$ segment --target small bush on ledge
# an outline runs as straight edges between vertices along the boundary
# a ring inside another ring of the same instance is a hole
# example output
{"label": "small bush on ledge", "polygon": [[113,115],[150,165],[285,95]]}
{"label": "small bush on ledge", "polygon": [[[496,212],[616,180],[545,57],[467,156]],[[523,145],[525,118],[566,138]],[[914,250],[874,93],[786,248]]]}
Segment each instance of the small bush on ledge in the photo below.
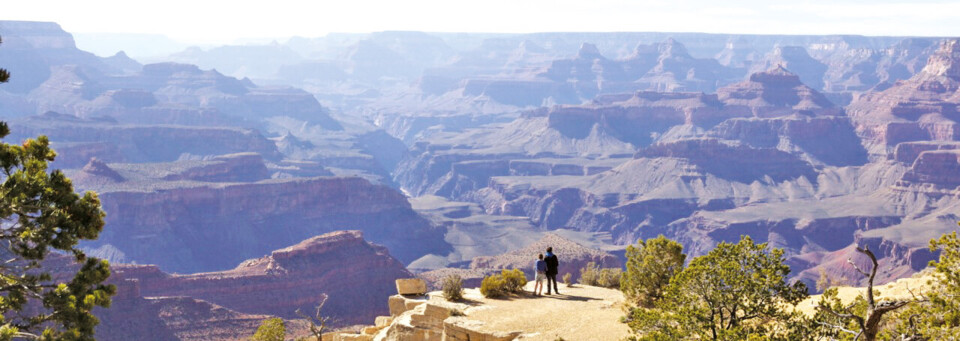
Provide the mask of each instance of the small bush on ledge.
{"label": "small bush on ledge", "polygon": [[444,298],[448,301],[459,301],[463,299],[462,278],[458,275],[451,275],[443,279],[442,285],[442,290]]}
{"label": "small bush on ledge", "polygon": [[523,272],[517,268],[512,270],[502,270],[501,274],[496,274],[485,277],[481,283],[480,291],[486,298],[492,298],[501,297],[510,294],[521,293],[527,280]]}
{"label": "small bush on ledge", "polygon": [[621,269],[615,268],[600,268],[595,262],[591,262],[581,269],[581,276],[579,280],[580,284],[610,288],[620,288]]}

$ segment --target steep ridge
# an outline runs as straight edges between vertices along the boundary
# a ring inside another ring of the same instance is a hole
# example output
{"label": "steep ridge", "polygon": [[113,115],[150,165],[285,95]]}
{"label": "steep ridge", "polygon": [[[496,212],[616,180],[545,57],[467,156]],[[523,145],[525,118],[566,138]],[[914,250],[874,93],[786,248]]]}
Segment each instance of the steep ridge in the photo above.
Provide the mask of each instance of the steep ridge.
{"label": "steep ridge", "polygon": [[[117,341],[144,339],[163,341],[188,340],[247,340],[255,331],[262,320],[273,317],[269,315],[244,314],[204,301],[178,295],[167,297],[143,297],[139,289],[140,281],[115,281],[118,286],[118,295],[113,297],[111,307],[107,309],[98,308],[93,311],[101,322],[96,328],[98,340]],[[288,330],[292,331],[303,330],[302,326],[288,322]]]}
{"label": "steep ridge", "polygon": [[930,140],[935,141],[957,141],[957,123],[958,115],[957,107],[960,102],[960,46],[959,40],[949,40],[942,43],[937,51],[931,55],[923,70],[909,79],[898,82],[886,90],[874,93],[866,94],[850,105],[848,110],[854,121],[858,134],[863,138],[872,158],[886,158],[898,143],[905,142]]}
{"label": "steep ridge", "polygon": [[907,79],[920,71],[925,65],[928,58],[938,47],[937,43],[928,39],[907,38],[885,49],[854,48],[842,53],[824,59],[823,61],[827,66],[827,70],[824,76],[824,90],[832,92],[861,92],[873,89],[881,90],[892,85],[899,80]]}
{"label": "steep ridge", "polygon": [[[834,105],[820,93],[802,84],[797,76],[781,68],[753,74],[749,80],[721,88],[718,95],[686,93],[661,93],[642,91],[629,95],[602,95],[589,104],[573,106],[556,106],[527,112],[512,123],[468,130],[461,133],[438,134],[426,142],[415,144],[410,157],[399,165],[394,178],[401,186],[415,195],[432,194],[458,198],[473,190],[485,187],[491,176],[548,175],[517,171],[512,165],[547,157],[571,159],[570,163],[593,164],[611,167],[626,161],[622,158],[650,145],[692,138],[709,137],[738,142],[743,148],[777,150],[800,158],[804,163],[846,166],[866,164],[866,155],[842,109]],[[568,175],[594,174],[597,172],[579,172]],[[579,157],[590,161],[574,161]]]}
{"label": "steep ridge", "polygon": [[[12,58],[37,61],[41,72],[21,64],[5,65],[16,74],[15,80],[37,78],[29,87],[11,93],[7,83],[0,92],[0,119],[16,119],[13,139],[47,134],[57,147],[64,147],[70,153],[55,166],[66,168],[81,167],[92,157],[111,162],[161,162],[243,152],[255,152],[275,163],[285,158],[324,163],[334,174],[362,176],[389,184],[390,157],[370,144],[394,149],[402,142],[384,138],[373,125],[363,122],[341,122],[308,91],[281,85],[261,86],[246,78],[240,79],[194,65],[168,62],[140,65],[125,59],[122,53],[109,58],[99,58],[76,49],[71,35],[54,24],[1,21],[0,33],[7,42],[0,53]],[[268,138],[279,137],[292,132],[313,145],[283,156]],[[21,116],[41,114],[25,119]],[[47,115],[52,111],[63,115]]]}
{"label": "steep ridge", "polygon": [[103,209],[107,214],[105,231],[99,239],[85,246],[96,254],[107,252],[115,261],[156,264],[169,271],[190,272],[221,270],[244,260],[312,236],[345,228],[361,229],[374,241],[389,246],[400,259],[407,263],[428,253],[444,253],[448,248],[437,228],[414,212],[402,194],[388,187],[356,177],[325,177],[266,179],[269,171],[256,154],[238,154],[201,161],[181,161],[163,164],[105,164],[95,162],[81,170],[67,170],[78,190],[94,190],[99,193]]}
{"label": "steep ridge", "polygon": [[555,60],[541,70],[531,73],[517,72],[511,77],[500,76],[468,79],[463,82],[465,95],[485,95],[498,102],[520,107],[540,105],[545,102],[567,104],[574,104],[591,99],[602,93],[618,93],[644,90],[690,92],[698,91],[713,92],[717,87],[734,81],[742,76],[736,69],[728,69],[711,59],[698,59],[691,56],[683,45],[674,39],[668,39],[664,42],[647,45],[641,44],[636,47],[633,54],[623,59],[613,60],[604,57],[593,43],[583,43],[576,55],[571,58]]}
{"label": "steep ridge", "polygon": [[28,99],[37,104],[38,112],[55,111],[83,117],[109,116],[125,123],[150,124],[227,125],[245,124],[252,127],[258,126],[260,120],[273,116],[287,116],[320,125],[331,130],[343,129],[310,94],[302,90],[290,88],[259,88],[248,79],[242,80],[225,76],[214,70],[202,70],[195,65],[168,63],[144,65],[141,72],[115,77],[74,65],[61,66],[53,68],[50,78],[29,93]]}
{"label": "steep ridge", "polygon": [[50,77],[52,66],[71,64],[109,74],[121,74],[138,71],[140,64],[122,55],[115,58],[100,58],[91,53],[77,49],[72,35],[63,30],[58,24],[51,22],[5,21],[0,21],[0,34],[3,40],[3,48],[0,48],[0,60],[4,60],[4,67],[16,75],[3,87],[5,91],[17,94],[26,94]]}
{"label": "steep ridge", "polygon": [[754,72],[759,72],[778,67],[786,68],[794,71],[801,75],[802,82],[818,90],[824,89],[824,75],[827,70],[827,66],[809,55],[806,49],[800,46],[777,46],[771,53],[767,55],[764,61],[753,65],[752,68]]}
{"label": "steep ridge", "polygon": [[[333,324],[341,326],[361,323],[387,313],[386,298],[396,292],[394,280],[413,276],[385,248],[365,241],[361,231],[336,231],[307,239],[295,245],[274,251],[263,257],[245,261],[232,270],[192,274],[169,274],[152,265],[115,265],[115,281],[136,281],[141,296],[148,297],[183,296],[212,303],[240,313],[278,316],[290,319],[297,319],[296,309],[311,313],[324,295],[328,296],[323,312],[333,318]],[[245,333],[252,336],[252,330],[248,329]]]}
{"label": "steep ridge", "polygon": [[42,135],[48,136],[56,144],[66,144],[71,150],[85,156],[72,156],[68,159],[58,159],[57,166],[65,168],[81,167],[92,157],[108,161],[151,162],[174,161],[186,155],[203,156],[228,154],[242,152],[255,152],[268,159],[275,160],[281,158],[276,145],[254,130],[229,127],[199,127],[164,125],[130,125],[104,119],[83,119],[73,116],[54,113],[44,114],[10,121],[12,134],[7,139],[17,141]]}

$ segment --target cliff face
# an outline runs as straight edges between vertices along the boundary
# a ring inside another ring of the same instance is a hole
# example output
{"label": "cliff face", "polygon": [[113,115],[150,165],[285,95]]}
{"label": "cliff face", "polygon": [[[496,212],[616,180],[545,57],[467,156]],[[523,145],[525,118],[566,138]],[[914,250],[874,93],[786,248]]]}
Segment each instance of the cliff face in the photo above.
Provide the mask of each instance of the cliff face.
{"label": "cliff face", "polygon": [[952,149],[948,150],[934,150],[921,152],[913,163],[911,169],[905,173],[901,179],[901,185],[905,186],[916,185],[922,185],[931,186],[936,189],[955,190],[960,186],[960,150]]}
{"label": "cliff face", "polygon": [[83,167],[91,156],[106,161],[147,162],[175,161],[185,155],[203,156],[250,152],[257,153],[270,160],[276,160],[281,157],[274,143],[255,130],[227,127],[197,127],[157,125],[127,125],[105,120],[80,119],[74,116],[46,113],[47,114],[11,121],[11,140],[20,140],[45,135],[57,144],[62,144],[67,147],[67,158],[58,158],[57,166],[64,168]]}
{"label": "cliff face", "polygon": [[672,38],[662,42],[637,45],[632,54],[619,59],[608,58],[601,54],[597,46],[590,43],[583,43],[573,57],[556,59],[533,71],[520,69],[507,76],[503,75],[465,78],[462,90],[465,95],[487,97],[499,103],[520,107],[539,106],[546,102],[564,104],[576,104],[593,98],[599,94],[610,94],[645,90],[667,92],[713,92],[720,86],[732,83],[742,76],[743,71],[724,66],[712,59],[699,59],[691,56],[684,45]]}
{"label": "cliff face", "polygon": [[783,67],[803,75],[802,82],[817,90],[824,89],[824,75],[827,70],[827,65],[815,59],[809,55],[806,49],[800,46],[778,46],[766,56],[765,60],[752,66],[754,71],[763,71],[778,67]]}
{"label": "cliff face", "polygon": [[[596,174],[618,164],[608,160],[634,155],[638,149],[654,145],[676,145],[677,141],[708,137],[722,139],[724,144],[741,146],[747,157],[736,157],[738,165],[752,159],[763,164],[768,156],[800,159],[779,169],[792,169],[784,176],[774,174],[773,178],[779,180],[802,173],[814,180],[808,164],[845,166],[866,164],[866,153],[842,109],[830,102],[824,95],[801,83],[798,76],[781,67],[752,75],[750,80],[721,88],[718,94],[686,93],[667,93],[640,91],[630,94],[600,96],[590,103],[579,105],[563,105],[529,111],[512,123],[467,130],[461,133],[440,135],[415,145],[409,158],[401,162],[393,177],[398,184],[414,194],[433,194],[462,199],[490,184],[490,179],[497,176],[566,175]],[[583,172],[544,171],[542,166],[527,166],[554,163],[536,161],[544,158],[586,158],[589,162],[567,162]],[[727,178],[735,177],[740,181],[760,178],[772,169],[751,169],[745,172],[753,175],[727,174]],[[702,166],[711,162],[710,150],[720,150],[703,147]],[[713,167],[712,172],[721,172],[723,167]],[[739,173],[740,168],[732,167],[731,171]]]}
{"label": "cliff face", "polygon": [[949,150],[960,149],[960,142],[944,141],[920,141],[916,142],[906,142],[897,144],[893,154],[892,159],[907,165],[912,165],[917,159],[922,152],[936,150]]}
{"label": "cliff face", "polygon": [[[263,320],[272,317],[268,315],[243,314],[202,300],[179,296],[171,297],[142,297],[114,298],[111,307],[107,309],[94,309],[100,323],[96,328],[98,340],[114,341],[141,340],[173,341],[180,340],[248,340]],[[288,331],[299,329],[288,324]],[[127,289],[120,287],[121,292]]]}
{"label": "cliff face", "polygon": [[115,268],[116,280],[138,280],[141,296],[185,296],[213,303],[244,314],[272,315],[287,318],[298,318],[295,310],[300,309],[305,313],[311,314],[324,295],[330,296],[322,311],[334,319],[336,325],[350,325],[370,320],[377,316],[386,314],[385,298],[395,293],[394,280],[413,276],[385,248],[365,241],[360,231],[338,231],[311,238],[292,246],[271,252],[268,256],[245,261],[232,270],[182,275],[169,275],[154,266],[121,265]]}
{"label": "cliff face", "polygon": [[57,23],[48,22],[0,21],[0,33],[3,37],[3,48],[0,48],[0,57],[4,62],[4,68],[13,72],[14,77],[4,86],[4,90],[18,94],[25,94],[44,82],[51,74],[51,67],[66,64],[80,65],[86,68],[109,74],[120,74],[138,69],[140,65],[128,58],[121,60],[113,60],[98,57],[91,53],[77,49],[72,35],[61,28]]}
{"label": "cliff face", "polygon": [[295,312],[298,308],[309,315],[325,295],[329,297],[322,312],[331,317],[332,326],[342,326],[363,323],[388,312],[386,298],[395,293],[394,280],[413,276],[385,248],[366,242],[360,231],[337,231],[305,240],[295,245],[275,251],[264,257],[247,260],[234,269],[220,272],[177,275],[164,272],[155,266],[121,264],[112,266],[113,274],[110,281],[119,287],[111,308],[94,310],[101,322],[97,329],[98,340],[248,340],[263,319],[281,317],[287,320],[287,335],[306,335],[306,325]]}
{"label": "cliff face", "polygon": [[861,96],[858,100],[850,105],[849,111],[854,120],[859,135],[865,139],[871,154],[881,157],[888,155],[898,143],[905,142],[929,140],[938,141],[956,141],[960,133],[957,122],[960,117],[957,108],[960,101],[960,42],[956,40],[949,40],[941,44],[936,52],[932,54],[923,70],[909,79],[898,82],[886,90]]}
{"label": "cliff face", "polygon": [[824,59],[827,69],[824,75],[825,91],[836,92],[845,92],[868,91],[872,89],[882,90],[901,80],[909,78],[921,70],[926,64],[928,58],[937,48],[937,42],[926,39],[908,38],[884,49],[854,48]]}
{"label": "cliff face", "polygon": [[833,116],[842,115],[843,111],[831,102],[821,93],[803,83],[798,75],[785,69],[783,65],[778,65],[777,67],[767,70],[751,74],[748,81],[733,84],[717,90],[718,98],[729,106],[745,106],[752,112],[754,116],[763,118],[789,115],[795,112],[810,116]]}
{"label": "cliff face", "polygon": [[840,116],[809,117],[798,114],[785,117],[770,118],[728,119],[707,132],[708,136],[726,140],[734,140],[755,148],[774,148],[799,155],[803,159],[813,164],[823,164],[833,166],[858,166],[868,163],[867,154],[848,117]]}
{"label": "cliff face", "polygon": [[215,125],[239,125],[251,127],[259,126],[262,120],[270,117],[281,116],[302,120],[333,130],[342,130],[340,124],[329,116],[327,109],[323,108],[312,95],[302,90],[290,88],[260,88],[248,80],[241,80],[223,75],[214,70],[202,70],[194,65],[170,63],[144,65],[140,72],[118,76],[87,67],[71,65],[53,67],[48,79],[31,91],[27,99],[37,104],[37,112],[56,111],[81,117],[110,116],[124,123],[149,124],[176,124],[210,126]]}
{"label": "cliff face", "polygon": [[686,159],[706,172],[717,175],[719,177],[746,183],[761,179],[766,175],[778,182],[803,176],[813,181],[816,181],[816,172],[809,164],[790,154],[773,148],[753,148],[742,146],[726,144],[714,139],[692,139],[659,144],[644,149],[637,153],[636,157],[649,158],[669,157]]}
{"label": "cliff face", "polygon": [[179,272],[211,271],[226,268],[243,260],[266,253],[273,249],[316,235],[345,228],[362,229],[371,240],[388,246],[399,259],[407,263],[427,253],[443,253],[448,247],[439,231],[415,213],[401,194],[386,186],[373,184],[361,178],[311,178],[303,179],[269,180],[253,183],[234,183],[160,182],[144,186],[143,182],[127,182],[91,188],[78,184],[81,188],[98,189],[103,208],[107,215],[106,228],[98,240],[89,244],[92,249],[108,245],[123,252],[122,261],[155,264],[167,270]]}

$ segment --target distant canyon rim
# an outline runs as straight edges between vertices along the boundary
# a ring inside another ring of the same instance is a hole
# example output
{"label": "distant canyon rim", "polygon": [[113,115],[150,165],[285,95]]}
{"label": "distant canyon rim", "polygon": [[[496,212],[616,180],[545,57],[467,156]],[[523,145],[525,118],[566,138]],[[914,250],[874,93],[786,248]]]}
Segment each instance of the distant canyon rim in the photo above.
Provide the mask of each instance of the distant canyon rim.
{"label": "distant canyon rim", "polygon": [[[957,229],[960,206],[960,40],[953,38],[875,37],[843,35],[797,36],[678,33],[569,33],[499,34],[384,32],[293,39],[277,44],[190,48],[146,65],[123,54],[102,58],[77,48],[72,36],[54,23],[0,21],[0,66],[12,72],[11,82],[0,85],[0,119],[12,125],[8,144],[47,134],[59,155],[52,167],[65,170],[77,189],[98,191],[108,220],[100,239],[83,245],[90,254],[113,261],[120,292],[116,305],[128,309],[145,327],[122,333],[124,313],[107,312],[100,330],[123,339],[152,334],[160,339],[247,338],[259,320],[271,315],[295,320],[295,308],[308,308],[325,293],[340,297],[329,305],[338,326],[362,323],[385,313],[393,279],[418,275],[435,284],[446,274],[460,274],[469,284],[504,267],[529,269],[538,249],[553,245],[574,278],[588,261],[619,268],[626,245],[662,234],[681,242],[691,258],[743,235],[785,250],[793,279],[813,284],[822,270],[835,277],[859,278],[847,258],[857,259],[855,247],[867,246],[881,257],[880,283],[920,272],[937,255],[926,249],[930,239]],[[252,300],[247,286],[255,287],[264,300]]]}

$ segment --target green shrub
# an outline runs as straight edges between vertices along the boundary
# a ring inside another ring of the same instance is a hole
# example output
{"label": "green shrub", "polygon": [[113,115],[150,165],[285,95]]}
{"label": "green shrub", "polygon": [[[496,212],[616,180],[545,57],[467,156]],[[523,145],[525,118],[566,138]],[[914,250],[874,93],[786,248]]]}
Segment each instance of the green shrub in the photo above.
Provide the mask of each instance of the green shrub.
{"label": "green shrub", "polygon": [[505,282],[502,276],[498,274],[496,274],[485,277],[481,283],[480,291],[483,296],[489,298],[503,297],[506,293],[504,288],[505,286]]}
{"label": "green shrub", "polygon": [[578,281],[580,284],[589,285],[596,285],[599,274],[599,268],[595,262],[590,262],[584,267],[580,269],[580,277]]}
{"label": "green shrub", "polygon": [[678,273],[682,271],[686,258],[681,244],[661,235],[656,238],[645,240],[638,240],[636,245],[627,246],[626,255],[627,260],[626,271],[623,275],[620,288],[627,300],[635,305],[648,308],[653,307],[656,302],[663,299],[665,290],[671,279]]}
{"label": "green shrub", "polygon": [[568,287],[570,287],[572,284],[571,279],[572,281],[572,275],[571,273],[567,273],[561,277],[564,284]]}
{"label": "green shrub", "polygon": [[463,295],[462,278],[458,275],[452,275],[445,277],[442,283],[442,290],[444,298],[449,301],[458,301],[463,299]]}
{"label": "green shrub", "polygon": [[599,277],[597,281],[597,286],[608,288],[620,288],[620,281],[622,272],[621,269],[615,268],[604,268],[599,270]]}
{"label": "green shrub", "polygon": [[518,269],[514,269],[512,270],[502,270],[501,275],[504,279],[505,285],[506,285],[505,290],[510,293],[519,293],[523,292],[523,287],[527,284],[527,279],[522,271]]}
{"label": "green shrub", "polygon": [[579,280],[579,283],[586,285],[596,286],[609,288],[620,287],[621,270],[617,268],[601,268],[594,262],[590,262],[583,268],[581,268],[581,276]]}
{"label": "green shrub", "polygon": [[285,322],[280,318],[272,318],[262,321],[262,322],[256,331],[251,340],[256,341],[284,341],[286,335],[285,332]]}
{"label": "green shrub", "polygon": [[485,277],[481,283],[480,292],[486,297],[490,298],[501,297],[508,294],[522,293],[524,285],[528,282],[525,275],[521,270],[517,269],[511,270],[502,270],[500,274],[496,274]]}

